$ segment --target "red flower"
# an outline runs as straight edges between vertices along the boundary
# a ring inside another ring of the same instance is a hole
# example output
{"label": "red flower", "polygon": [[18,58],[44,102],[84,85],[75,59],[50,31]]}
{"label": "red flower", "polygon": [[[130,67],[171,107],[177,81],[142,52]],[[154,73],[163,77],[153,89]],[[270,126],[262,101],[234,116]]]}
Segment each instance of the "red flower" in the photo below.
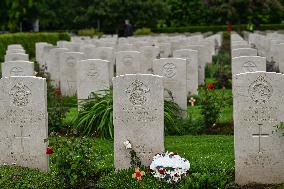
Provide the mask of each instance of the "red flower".
{"label": "red flower", "polygon": [[52,147],[47,147],[46,154],[49,155],[53,153],[53,151]]}
{"label": "red flower", "polygon": [[56,88],[54,92],[55,92],[55,95],[60,96],[61,95],[61,91],[60,88]]}
{"label": "red flower", "polygon": [[232,32],[233,28],[232,29],[232,24],[230,23],[228,23],[227,27],[227,31],[230,32]]}
{"label": "red flower", "polygon": [[214,89],[214,85],[211,83],[210,82],[207,86],[208,89]]}
{"label": "red flower", "polygon": [[159,173],[163,175],[165,174],[165,170],[163,169],[159,169]]}
{"label": "red flower", "polygon": [[142,176],[146,175],[145,174],[145,172],[144,171],[140,171],[140,169],[138,168],[136,168],[134,173],[132,174],[132,178],[134,178],[138,181],[142,180]]}
{"label": "red flower", "polygon": [[179,177],[179,176],[176,172],[174,175],[175,177]]}

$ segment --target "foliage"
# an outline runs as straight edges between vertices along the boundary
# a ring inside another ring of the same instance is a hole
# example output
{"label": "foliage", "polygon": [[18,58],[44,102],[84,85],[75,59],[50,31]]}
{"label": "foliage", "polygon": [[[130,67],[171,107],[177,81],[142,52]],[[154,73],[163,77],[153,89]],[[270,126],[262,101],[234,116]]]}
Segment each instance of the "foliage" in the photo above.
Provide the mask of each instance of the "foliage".
{"label": "foliage", "polygon": [[[224,101],[224,96],[223,92],[218,91],[214,89],[206,88],[208,87],[204,87],[198,92],[202,94],[202,98],[200,99],[201,109],[201,113],[203,117],[204,123],[205,128],[203,129],[207,130],[213,127],[217,120],[218,120],[221,109],[223,107]],[[208,86],[210,85],[209,83]]]}
{"label": "foliage", "polygon": [[100,173],[101,170],[99,162],[104,159],[104,153],[100,153],[100,151],[96,149],[96,146],[93,139],[83,137],[77,138],[73,138],[65,138],[63,139],[59,138],[55,138],[55,152],[51,156],[54,163],[52,168],[57,177],[63,180],[67,188],[77,188],[94,187],[95,182],[97,178],[104,172]]}
{"label": "foliage", "polygon": [[49,133],[54,132],[59,133],[57,132],[63,133],[70,132],[70,125],[67,124],[71,122],[72,121],[68,122],[65,118],[65,115],[68,110],[73,107],[76,107],[76,97],[63,97],[60,93],[59,89],[54,88],[49,79],[47,79],[47,100],[48,120],[48,125]]}
{"label": "foliage", "polygon": [[139,35],[148,35],[152,34],[151,29],[149,28],[141,28],[136,30],[135,29],[134,35],[138,36]]}
{"label": "foliage", "polygon": [[[99,93],[92,93],[89,99],[83,103],[81,108],[75,121],[74,122],[74,127],[76,128],[79,135],[91,136],[95,136],[105,138],[113,138],[113,107],[112,90],[106,90]],[[180,132],[177,125],[179,120],[181,119],[180,114],[181,116],[181,110],[177,104],[172,101],[165,101],[164,104],[165,135],[180,134]]]}
{"label": "foliage", "polygon": [[91,136],[95,136],[105,138],[113,138],[113,107],[112,90],[106,90],[101,93],[93,93],[91,94],[91,98],[85,102],[82,106],[81,110],[79,111],[78,116],[74,124],[74,125],[77,130],[78,134],[82,135]]}
{"label": "foliage", "polygon": [[182,121],[182,119],[181,115],[182,111],[178,105],[174,102],[173,101],[165,100],[164,103],[164,118],[165,134],[168,135],[178,135],[182,133],[182,131],[179,127],[179,125]]}
{"label": "foliage", "polygon": [[31,57],[35,57],[35,43],[40,42],[46,42],[54,44],[59,40],[69,40],[70,36],[66,33],[16,33],[14,34],[4,34],[0,35],[0,61],[4,62],[4,56],[6,52],[6,50],[9,44],[21,44],[29,55]]}
{"label": "foliage", "polygon": [[188,136],[176,137],[166,137],[166,149],[169,151],[175,151],[179,154],[183,154],[183,156],[191,162],[191,171],[189,176],[184,178],[183,180],[175,185],[164,183],[150,176],[151,174],[149,170],[145,170],[146,174],[139,183],[131,177],[134,169],[112,172],[100,179],[96,186],[99,188],[117,188],[118,185],[122,188],[188,188],[225,188],[225,185],[233,180],[234,165],[233,136]]}
{"label": "foliage", "polygon": [[96,31],[96,29],[92,28],[88,29],[82,29],[78,31],[78,36],[89,36],[91,37],[96,36],[100,37],[104,34],[101,32]]}
{"label": "foliage", "polygon": [[47,173],[36,170],[32,170],[27,168],[12,166],[0,166],[0,188],[3,189],[31,189],[44,188],[55,189],[64,188],[64,183],[57,177],[52,173]]}
{"label": "foliage", "polygon": [[[113,160],[113,142],[106,140],[87,138],[50,137],[49,141],[49,145],[53,148],[54,152],[50,157],[50,163],[51,173],[44,173],[25,168],[21,168],[4,166],[0,167],[0,184],[1,188],[57,188],[69,188],[73,187],[86,188],[117,188],[118,185],[121,188],[170,188],[171,186],[177,188],[203,188],[224,188],[225,185],[233,181],[234,163],[233,136],[210,136],[203,135],[201,136],[178,136],[165,137],[165,146],[167,151],[175,151],[191,162],[191,170],[190,175],[176,185],[171,185],[159,181],[152,177],[148,171],[144,169],[146,174],[142,179],[142,181],[138,182],[130,176],[134,173],[133,169],[126,171],[114,171]],[[21,175],[21,177],[11,179],[11,175]],[[73,185],[71,186],[71,179],[73,179]]]}

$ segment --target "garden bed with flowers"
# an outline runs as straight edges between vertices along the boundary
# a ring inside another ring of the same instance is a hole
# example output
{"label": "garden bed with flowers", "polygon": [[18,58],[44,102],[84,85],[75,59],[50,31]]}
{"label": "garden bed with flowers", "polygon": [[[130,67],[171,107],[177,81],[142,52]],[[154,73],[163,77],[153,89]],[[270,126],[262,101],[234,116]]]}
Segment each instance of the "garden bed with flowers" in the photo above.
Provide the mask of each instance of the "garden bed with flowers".
{"label": "garden bed with flowers", "polygon": [[[199,188],[222,188],[233,181],[234,166],[233,145],[233,136],[205,136],[178,136],[166,137],[165,145],[167,150],[178,154],[177,161],[183,160],[181,158],[187,159],[191,166],[186,168],[188,164],[184,164],[185,168],[189,170],[186,175],[181,176],[181,179],[176,182],[168,182],[162,179],[155,177],[155,169],[157,164],[153,164],[152,171],[146,167],[139,167],[139,173],[132,176],[135,172],[135,168],[123,171],[114,172],[113,157],[113,142],[108,140],[79,137],[75,138],[55,136],[50,138],[49,142],[53,152],[49,154],[50,158],[50,167],[51,169],[49,173],[44,173],[24,168],[4,166],[0,167],[0,189],[13,188],[186,188],[190,187]],[[168,154],[168,158],[176,155],[172,154]],[[183,169],[179,173],[185,173]],[[139,175],[139,180],[135,177]],[[165,174],[160,176],[164,177]]]}

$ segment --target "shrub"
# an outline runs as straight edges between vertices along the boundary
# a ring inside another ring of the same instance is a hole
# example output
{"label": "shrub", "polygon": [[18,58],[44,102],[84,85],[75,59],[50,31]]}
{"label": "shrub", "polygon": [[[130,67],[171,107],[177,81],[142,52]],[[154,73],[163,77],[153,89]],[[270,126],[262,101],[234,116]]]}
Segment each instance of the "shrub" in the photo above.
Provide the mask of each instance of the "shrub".
{"label": "shrub", "polygon": [[55,189],[64,188],[64,183],[52,173],[48,173],[21,167],[11,166],[0,166],[0,188],[3,189],[23,189],[23,188],[27,189],[46,188],[51,189]]}
{"label": "shrub", "polygon": [[152,34],[151,29],[149,28],[141,28],[136,30],[135,29],[134,35],[138,36],[139,35],[148,35]]}
{"label": "shrub", "polygon": [[[201,113],[203,117],[204,122],[205,130],[207,130],[213,127],[219,117],[219,115],[223,106],[224,102],[224,95],[222,90],[215,90],[213,84],[207,84],[209,85],[204,87],[199,91],[201,96],[200,100],[201,108]],[[213,85],[213,89],[212,87]]]}
{"label": "shrub", "polygon": [[77,101],[76,97],[63,97],[60,92],[60,88],[54,88],[47,76],[47,100],[48,120],[48,125],[49,133],[53,132],[60,133],[70,133],[70,125],[66,124],[65,123],[65,115],[68,110],[73,107],[77,107]]}
{"label": "shrub", "polygon": [[96,29],[92,28],[88,28],[90,29],[82,29],[78,31],[78,36],[89,36],[91,37],[96,36],[100,37],[104,34],[101,32],[96,31]]}
{"label": "shrub", "polygon": [[98,137],[107,138],[113,138],[113,122],[112,124],[113,118],[112,116],[113,112],[113,107],[112,90],[105,90],[104,93],[106,94],[93,93],[91,94],[91,98],[85,102],[82,106],[82,110],[78,112],[78,116],[74,124],[74,125],[77,130],[78,134],[83,135],[89,136],[93,135]]}
{"label": "shrub", "polygon": [[56,44],[57,41],[62,40],[70,40],[70,38],[69,34],[65,33],[17,33],[13,34],[1,34],[0,37],[0,61],[4,62],[4,56],[6,52],[7,46],[11,44],[21,44],[29,55],[31,57],[35,57],[35,43],[40,42],[47,42],[52,44]]}
{"label": "shrub", "polygon": [[[95,136],[105,138],[113,138],[113,107],[112,90],[106,90],[101,93],[92,93],[90,98],[86,102],[82,104],[82,107],[78,114],[77,118],[74,122],[74,126],[76,129],[79,135],[91,136]],[[168,135],[176,134],[180,134],[181,132],[178,127],[178,120],[180,120],[180,110],[179,106],[175,103],[171,101],[165,101],[164,106],[165,130],[165,134]]]}
{"label": "shrub", "polygon": [[67,188],[79,188],[94,187],[95,182],[98,178],[98,177],[102,176],[103,172],[100,172],[108,169],[101,169],[99,162],[104,160],[104,155],[97,150],[93,139],[88,138],[84,137],[78,138],[73,138],[65,138],[62,140],[60,139],[55,141],[55,147],[56,145],[55,151],[51,156],[52,160],[54,163],[52,168],[58,178],[62,179],[65,184]]}

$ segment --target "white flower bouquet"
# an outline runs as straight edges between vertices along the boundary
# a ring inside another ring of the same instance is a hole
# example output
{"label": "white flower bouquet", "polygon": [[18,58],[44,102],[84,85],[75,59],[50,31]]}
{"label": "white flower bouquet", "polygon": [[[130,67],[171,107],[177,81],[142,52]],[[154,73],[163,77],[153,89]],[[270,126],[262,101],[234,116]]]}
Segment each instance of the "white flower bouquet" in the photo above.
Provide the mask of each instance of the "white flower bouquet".
{"label": "white flower bouquet", "polygon": [[152,162],[150,166],[150,168],[154,177],[157,178],[164,180],[169,183],[177,182],[178,181],[184,176],[187,174],[190,168],[190,164],[189,161],[181,157],[175,153],[171,152],[170,153],[166,152],[167,153],[159,154],[155,155]]}

